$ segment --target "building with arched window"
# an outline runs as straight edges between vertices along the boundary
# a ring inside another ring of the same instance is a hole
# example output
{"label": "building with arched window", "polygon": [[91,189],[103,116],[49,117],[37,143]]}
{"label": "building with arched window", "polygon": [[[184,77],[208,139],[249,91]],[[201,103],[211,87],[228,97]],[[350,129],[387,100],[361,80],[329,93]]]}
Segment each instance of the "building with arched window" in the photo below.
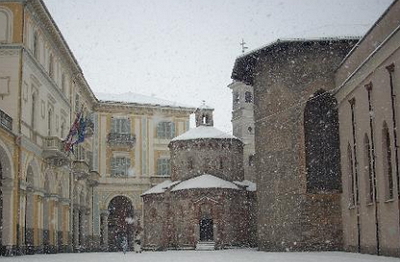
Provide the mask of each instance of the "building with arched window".
{"label": "building with arched window", "polygon": [[[338,155],[339,151],[338,124],[335,99],[327,91],[334,89],[334,70],[357,41],[357,39],[338,39],[317,40],[297,39],[279,40],[262,48],[241,56],[236,60],[232,76],[235,81],[252,87],[254,92],[255,166],[255,176],[258,190],[258,225],[269,225],[258,227],[258,245],[260,249],[273,251],[296,250],[336,250],[342,247],[342,239],[340,201],[341,188]],[[246,95],[243,91],[243,101],[238,100],[238,105],[234,106],[233,123],[237,117],[237,108],[246,106]]]}
{"label": "building with arched window", "polygon": [[234,246],[254,246],[256,231],[255,208],[256,204],[255,195],[255,184],[245,179],[243,167],[243,142],[239,139],[223,132],[213,127],[213,109],[203,104],[195,111],[196,127],[172,139],[169,145],[171,156],[171,165],[172,173],[170,179],[159,184],[142,194],[144,215],[144,247],[148,249],[164,250],[169,248],[182,249],[207,249],[224,248]]}
{"label": "building with arched window", "polygon": [[[258,208],[258,245],[260,249],[269,251],[290,250],[339,250],[395,256],[400,256],[400,223],[399,194],[400,190],[398,141],[399,103],[396,98],[400,87],[397,65],[400,59],[399,47],[400,1],[395,1],[382,16],[362,38],[348,37],[313,39],[283,39],[237,57],[231,77],[236,81],[252,86],[254,90],[255,162]],[[241,94],[234,90],[234,106],[239,103]]]}
{"label": "building with arched window", "polygon": [[[338,101],[339,127],[343,191],[342,200],[342,209],[344,248],[350,251],[383,255],[400,256],[400,222],[399,195],[400,189],[398,140],[399,134],[398,126],[400,117],[398,95],[400,91],[400,75],[398,67],[400,63],[400,34],[399,30],[400,18],[400,1],[395,1],[352,50],[342,62],[335,75],[336,88],[333,92]],[[350,170],[352,175],[348,176]]]}

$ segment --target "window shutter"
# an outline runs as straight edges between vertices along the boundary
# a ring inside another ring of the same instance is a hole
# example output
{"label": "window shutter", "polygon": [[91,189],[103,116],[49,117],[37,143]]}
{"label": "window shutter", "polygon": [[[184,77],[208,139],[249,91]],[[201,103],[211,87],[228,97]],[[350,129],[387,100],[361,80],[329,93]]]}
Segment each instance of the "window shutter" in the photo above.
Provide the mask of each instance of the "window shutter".
{"label": "window shutter", "polygon": [[175,136],[175,123],[171,122],[171,134],[170,138],[176,137]]}
{"label": "window shutter", "polygon": [[162,130],[161,132],[162,128],[162,122],[161,122],[157,124],[157,137],[160,138],[162,137]]}
{"label": "window shutter", "polygon": [[116,126],[115,128],[116,124],[116,119],[112,118],[111,121],[111,133],[116,133]]}
{"label": "window shutter", "polygon": [[125,133],[130,133],[130,119],[125,119],[124,123],[125,121]]}
{"label": "window shutter", "polygon": [[110,164],[111,168],[110,166],[111,171],[110,169],[111,172],[110,172],[113,176],[115,172],[115,161],[116,163],[115,158],[111,158],[111,166]]}

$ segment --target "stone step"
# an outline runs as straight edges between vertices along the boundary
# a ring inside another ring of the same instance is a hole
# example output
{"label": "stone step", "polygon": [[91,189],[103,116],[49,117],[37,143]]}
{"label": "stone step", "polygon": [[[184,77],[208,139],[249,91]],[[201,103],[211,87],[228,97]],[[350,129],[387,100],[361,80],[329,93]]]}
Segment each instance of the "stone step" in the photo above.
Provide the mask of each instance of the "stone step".
{"label": "stone step", "polygon": [[215,250],[215,242],[211,241],[206,241],[208,242],[198,242],[196,246],[196,250],[203,251],[210,251]]}

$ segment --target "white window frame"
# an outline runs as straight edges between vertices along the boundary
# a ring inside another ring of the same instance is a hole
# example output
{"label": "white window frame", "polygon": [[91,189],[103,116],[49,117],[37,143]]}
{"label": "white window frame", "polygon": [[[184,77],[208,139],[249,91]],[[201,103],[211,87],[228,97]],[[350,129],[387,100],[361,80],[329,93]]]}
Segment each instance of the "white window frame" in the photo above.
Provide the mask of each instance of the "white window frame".
{"label": "white window frame", "polygon": [[131,166],[131,159],[129,155],[130,154],[114,154],[111,160],[110,167],[110,175],[113,177],[128,177],[129,175],[129,170]]}
{"label": "white window frame", "polygon": [[111,121],[111,133],[127,134],[131,133],[130,123],[130,119],[127,117],[113,117]]}
{"label": "white window frame", "polygon": [[157,161],[157,175],[159,176],[168,177],[171,175],[171,171],[170,160],[169,158],[163,157],[164,158],[159,158]]}
{"label": "white window frame", "polygon": [[174,136],[175,138],[175,123],[171,121],[162,121],[157,124],[157,138],[166,139],[172,139]]}

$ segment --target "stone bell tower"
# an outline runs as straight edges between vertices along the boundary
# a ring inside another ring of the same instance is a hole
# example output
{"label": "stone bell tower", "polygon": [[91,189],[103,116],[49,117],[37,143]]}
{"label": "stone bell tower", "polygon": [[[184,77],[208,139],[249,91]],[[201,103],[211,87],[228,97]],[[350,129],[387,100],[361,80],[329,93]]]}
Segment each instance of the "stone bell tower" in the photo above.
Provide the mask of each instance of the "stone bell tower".
{"label": "stone bell tower", "polygon": [[204,99],[202,105],[197,108],[195,112],[195,115],[196,127],[203,126],[213,126],[213,113],[214,109],[206,105]]}

